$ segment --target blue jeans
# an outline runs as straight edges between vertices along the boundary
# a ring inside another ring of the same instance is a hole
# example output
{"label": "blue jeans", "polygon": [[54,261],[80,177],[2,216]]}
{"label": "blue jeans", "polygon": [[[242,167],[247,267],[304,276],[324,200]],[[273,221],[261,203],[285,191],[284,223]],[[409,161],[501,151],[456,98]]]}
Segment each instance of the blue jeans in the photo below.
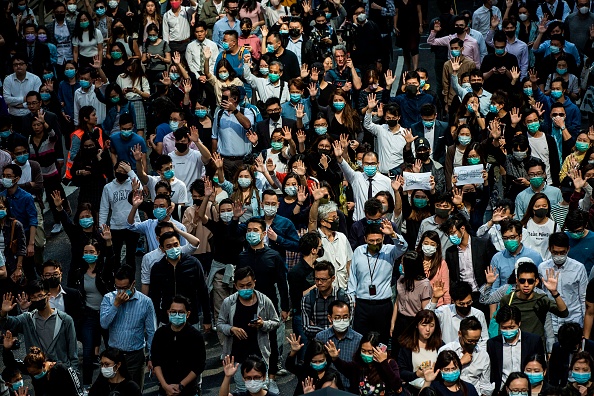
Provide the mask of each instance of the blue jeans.
{"label": "blue jeans", "polygon": [[91,309],[86,306],[80,327],[80,339],[83,345],[83,385],[91,385],[94,369],[95,347],[100,346],[102,334],[107,345],[108,332],[100,327],[100,313]]}

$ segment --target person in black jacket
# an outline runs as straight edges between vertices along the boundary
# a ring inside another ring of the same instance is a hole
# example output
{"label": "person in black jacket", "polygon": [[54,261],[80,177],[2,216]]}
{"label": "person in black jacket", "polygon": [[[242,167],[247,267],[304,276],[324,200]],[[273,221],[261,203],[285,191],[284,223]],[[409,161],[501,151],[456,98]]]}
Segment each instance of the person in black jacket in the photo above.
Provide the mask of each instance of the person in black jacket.
{"label": "person in black jacket", "polygon": [[[544,355],[544,350],[542,341],[540,336],[526,332],[520,331],[521,317],[521,311],[515,306],[501,304],[495,318],[501,329],[501,335],[492,338],[487,341],[487,352],[491,360],[491,375],[490,380],[495,383],[495,389],[501,389],[501,384],[505,382],[510,373],[517,371],[521,371],[528,361],[527,359],[534,354]],[[519,367],[515,367],[509,356],[514,356],[519,348],[520,355],[520,363]],[[504,351],[504,347],[508,349],[511,355]]]}
{"label": "person in black jacket", "polygon": [[557,386],[564,387],[567,383],[569,370],[570,356],[578,352],[587,352],[594,356],[594,341],[584,338],[582,327],[576,323],[565,323],[559,328],[558,337],[559,341],[554,344],[552,350],[549,360],[550,365],[548,374],[550,386]]}
{"label": "person in black jacket", "polygon": [[181,396],[189,396],[199,394],[197,380],[205,368],[206,352],[204,341],[201,333],[186,322],[191,314],[191,301],[180,295],[175,295],[167,311],[170,325],[161,326],[156,332],[152,342],[151,355],[155,375],[160,383],[160,393],[173,394]]}
{"label": "person in black jacket", "polygon": [[141,396],[141,391],[139,385],[132,380],[128,370],[125,355],[120,350],[113,348],[109,348],[102,352],[100,362],[101,370],[101,374],[89,390],[88,396],[113,396],[117,395],[136,396]]}
{"label": "person in black jacket", "polygon": [[160,248],[166,255],[152,267],[149,295],[153,303],[158,320],[163,323],[169,323],[167,311],[175,295],[179,294],[189,297],[191,304],[189,323],[194,324],[198,323],[198,312],[202,309],[205,327],[210,328],[211,322],[209,295],[202,266],[198,260],[193,256],[181,253],[180,236],[174,232],[166,232],[159,237]]}
{"label": "person in black jacket", "polygon": [[51,307],[64,312],[71,316],[74,321],[76,328],[80,320],[83,308],[83,301],[81,295],[77,289],[61,285],[62,282],[63,268],[61,263],[51,259],[44,262],[42,266],[42,276],[44,284],[49,291],[49,303]]}

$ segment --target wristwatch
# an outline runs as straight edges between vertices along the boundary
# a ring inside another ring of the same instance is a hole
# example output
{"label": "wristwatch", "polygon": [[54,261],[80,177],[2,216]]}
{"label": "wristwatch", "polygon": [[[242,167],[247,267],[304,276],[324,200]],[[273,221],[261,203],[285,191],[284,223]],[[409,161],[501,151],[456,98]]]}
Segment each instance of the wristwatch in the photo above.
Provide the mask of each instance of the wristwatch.
{"label": "wristwatch", "polygon": [[236,115],[239,111],[237,108],[231,113],[234,115]]}
{"label": "wristwatch", "polygon": [[180,382],[178,385],[178,387],[180,392],[182,392],[184,388],[184,384],[183,386]]}

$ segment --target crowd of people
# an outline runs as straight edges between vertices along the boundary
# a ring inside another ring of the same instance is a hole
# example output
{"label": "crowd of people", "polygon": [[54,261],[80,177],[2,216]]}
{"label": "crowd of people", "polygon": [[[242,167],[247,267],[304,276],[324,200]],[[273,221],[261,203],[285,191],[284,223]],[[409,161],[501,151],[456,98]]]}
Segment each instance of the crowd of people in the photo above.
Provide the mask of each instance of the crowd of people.
{"label": "crowd of people", "polygon": [[[27,0],[3,1],[0,16],[0,171],[0,284],[3,369],[0,396],[28,395],[28,378],[36,396],[142,395],[146,374],[155,375],[161,396],[199,395],[206,362],[205,333],[217,333],[224,376],[218,396],[279,396],[278,375],[295,374],[295,396],[330,387],[360,395],[487,396],[594,396],[594,254],[594,15],[591,0],[484,0],[478,8],[470,1],[436,0],[439,16],[429,19],[428,0],[266,0],[71,0],[40,3],[49,16],[39,19]],[[46,208],[52,236],[65,233],[70,245],[67,263],[47,256],[44,220]],[[431,72],[419,66],[419,42],[425,31],[436,65]],[[400,77],[391,68],[394,44],[402,49],[405,71]],[[66,196],[64,186],[76,187],[75,200]],[[22,361],[13,352],[24,349]]]}

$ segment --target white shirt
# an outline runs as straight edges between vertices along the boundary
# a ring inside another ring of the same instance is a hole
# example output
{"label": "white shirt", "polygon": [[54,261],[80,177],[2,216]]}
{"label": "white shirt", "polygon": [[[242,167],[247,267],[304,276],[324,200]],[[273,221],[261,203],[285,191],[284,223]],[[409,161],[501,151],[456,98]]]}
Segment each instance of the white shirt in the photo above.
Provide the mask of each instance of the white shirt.
{"label": "white shirt", "polygon": [[473,264],[472,259],[471,242],[471,238],[469,235],[467,247],[463,249],[459,246],[457,247],[458,251],[460,275],[461,280],[466,282],[470,284],[474,292],[478,291],[478,285],[475,277]]}
{"label": "white shirt", "polygon": [[195,10],[194,7],[181,6],[177,17],[171,8],[163,17],[163,40],[169,43],[188,39],[191,33],[190,26],[190,21]]}
{"label": "white shirt", "polygon": [[[400,127],[396,133],[390,131],[388,125],[379,125],[372,122],[372,117],[370,113],[366,113],[364,119],[364,128],[377,137],[378,142],[379,172],[386,173],[391,169],[395,168],[403,163],[403,150],[406,145],[406,141],[404,137],[404,128]],[[391,187],[385,191],[392,191]]]}
{"label": "white shirt", "polygon": [[[178,204],[184,204],[188,201],[187,194],[187,188],[185,183],[176,177],[169,181],[172,191],[171,202]],[[154,200],[156,195],[155,192],[155,186],[159,181],[164,180],[159,176],[149,176],[147,185],[151,194],[151,198]]]}
{"label": "white shirt", "polygon": [[82,40],[80,40],[75,35],[72,39],[72,44],[74,47],[78,47],[78,52],[79,56],[92,57],[98,55],[98,45],[103,44],[104,38],[100,30],[95,28],[94,36],[92,40],[89,40],[89,31],[84,31],[82,36]]}
{"label": "white shirt", "polygon": [[16,164],[20,167],[22,171],[22,175],[19,180],[19,185],[27,183],[32,181],[31,174],[31,169],[30,162],[26,161],[24,165],[22,165],[18,164],[14,161],[12,161],[12,164]]}
{"label": "white shirt", "polygon": [[[424,309],[434,311],[439,320],[442,333],[442,339],[445,344],[458,340],[458,333],[461,320],[465,318],[459,315],[456,310],[455,304],[444,305],[437,307],[431,300]],[[486,350],[487,339],[489,339],[488,328],[483,312],[473,307],[472,306],[468,316],[475,316],[480,323],[482,328],[481,335],[481,340],[478,345],[482,350]]]}
{"label": "white shirt", "polygon": [[[40,78],[32,73],[27,72],[23,80],[19,80],[14,73],[9,75],[4,79],[3,86],[3,96],[5,101],[8,106],[10,115],[21,117],[30,113],[26,105],[25,97],[28,92],[33,91],[38,91],[42,84]],[[23,105],[23,108],[15,108],[19,104]]]}
{"label": "white shirt", "polygon": [[347,263],[352,260],[353,252],[350,244],[346,235],[340,232],[334,232],[334,240],[330,241],[322,231],[318,229],[321,239],[324,251],[324,255],[316,260],[319,261],[326,260],[332,263],[335,269],[336,278],[334,285],[346,290],[348,285],[348,278]]}
{"label": "white shirt", "polygon": [[[435,124],[430,128],[424,127],[424,136],[428,141],[432,150],[434,147],[434,141],[435,135],[434,137],[435,128]],[[433,149],[429,157],[433,159]]]}
{"label": "white shirt", "polygon": [[[354,171],[347,162],[344,160],[338,163],[346,179],[352,188],[355,202],[355,207],[353,216],[353,220],[357,221],[364,217],[364,204],[368,199],[369,177],[364,173]],[[381,191],[388,191],[393,197],[394,195],[391,185],[391,180],[386,176],[378,172],[372,177],[372,196]]]}
{"label": "white shirt", "polygon": [[49,301],[50,307],[65,312],[64,300],[63,295],[66,294],[66,293],[61,286],[60,286],[58,294],[54,297],[50,296]]}
{"label": "white shirt", "polygon": [[244,79],[257,91],[260,98],[264,102],[271,97],[276,97],[280,99],[281,104],[289,101],[290,95],[288,83],[279,79],[274,85],[267,77],[265,78],[257,77],[252,74],[250,69],[249,64],[244,64]]}
{"label": "white shirt", "polygon": [[547,184],[552,184],[552,180],[549,161],[550,155],[548,146],[544,132],[541,137],[537,138],[533,137],[532,135],[528,134],[528,138],[530,149],[531,147],[532,156],[536,157],[542,160],[546,165]]}
{"label": "white shirt", "polygon": [[[214,75],[215,73],[214,69],[216,62],[212,61],[214,59],[216,60],[219,54],[219,50],[217,45],[211,40],[206,39],[201,43],[196,40],[194,40],[188,44],[185,55],[188,65],[190,69],[196,76],[203,75],[203,68],[204,62],[201,58],[201,50],[200,45],[202,44],[204,48],[208,47],[211,52],[211,61],[209,61],[209,65],[210,73]],[[200,67],[202,64],[202,68]]]}
{"label": "white shirt", "polygon": [[[78,88],[75,92],[74,97],[74,115],[73,120],[75,125],[78,126],[79,112],[82,107],[89,105],[94,107],[96,111],[97,121],[98,125],[102,124],[105,119],[106,115],[106,108],[105,104],[101,103],[98,99],[95,93],[95,89],[93,83],[87,92],[85,92],[82,87]],[[107,84],[103,84],[100,88],[104,95]]]}
{"label": "white shirt", "polygon": [[505,382],[510,373],[515,372],[522,372],[521,359],[521,329],[518,333],[518,337],[514,344],[509,344],[503,336],[501,336],[503,340],[503,356],[502,379],[501,381],[502,385],[502,389],[505,385]]}
{"label": "white shirt", "polygon": [[560,229],[552,219],[548,219],[545,223],[540,225],[535,223],[533,219],[529,219],[526,225],[527,235],[522,239],[522,243],[526,246],[538,252],[545,261],[551,258],[551,254],[548,248],[549,236]]}
{"label": "white shirt", "polygon": [[192,202],[191,194],[189,190],[191,184],[198,179],[203,177],[205,174],[205,168],[200,151],[190,149],[186,155],[178,155],[175,151],[168,154],[172,159],[175,175],[175,179],[179,179],[185,184],[188,189],[187,199],[186,203],[191,204]]}
{"label": "white shirt", "polygon": [[[462,367],[460,377],[461,380],[471,383],[475,387],[478,394],[480,395],[489,396],[493,393],[494,385],[490,381],[490,358],[486,351],[477,346],[476,346],[472,354],[472,359],[470,363]],[[463,357],[464,352],[460,344],[459,339],[443,346],[439,349],[439,353],[445,350],[450,350],[456,352],[459,358]]]}

